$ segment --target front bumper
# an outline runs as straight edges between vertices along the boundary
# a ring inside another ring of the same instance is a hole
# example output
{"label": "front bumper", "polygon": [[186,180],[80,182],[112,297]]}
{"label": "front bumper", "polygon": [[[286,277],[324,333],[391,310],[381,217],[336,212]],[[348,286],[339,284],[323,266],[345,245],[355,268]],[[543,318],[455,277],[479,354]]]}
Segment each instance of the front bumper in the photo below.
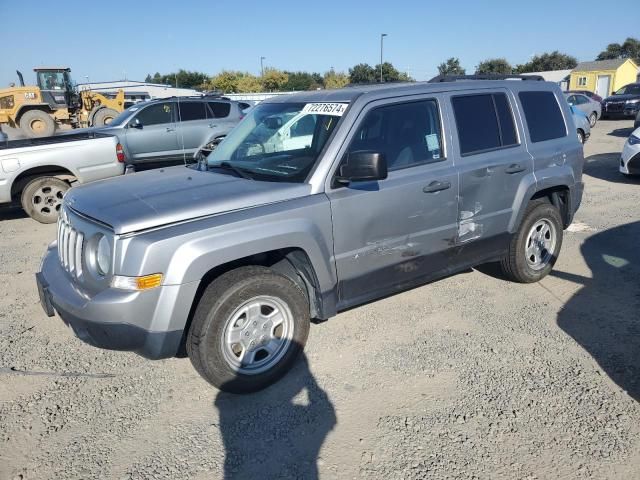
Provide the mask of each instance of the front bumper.
{"label": "front bumper", "polygon": [[628,175],[640,175],[640,145],[630,145],[629,142],[626,142],[621,154],[619,170],[622,173]]}
{"label": "front bumper", "polygon": [[54,243],[48,250],[43,260],[41,270],[35,275],[42,306],[48,316],[53,316],[56,312],[66,325],[71,327],[75,335],[88,344],[104,349],[131,351],[150,359],[170,358],[176,355],[179,351],[187,318],[197,287],[197,282],[180,285],[163,286],[146,291],[136,292],[108,289],[92,296],[81,290],[62,267],[58,259],[57,248]]}

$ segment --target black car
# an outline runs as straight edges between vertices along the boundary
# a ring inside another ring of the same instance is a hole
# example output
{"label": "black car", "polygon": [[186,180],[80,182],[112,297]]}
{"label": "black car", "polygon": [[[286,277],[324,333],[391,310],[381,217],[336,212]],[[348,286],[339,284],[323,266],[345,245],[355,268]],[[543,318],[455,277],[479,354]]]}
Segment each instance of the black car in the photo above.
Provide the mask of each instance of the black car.
{"label": "black car", "polygon": [[623,87],[610,96],[604,99],[602,103],[602,118],[619,117],[632,118],[636,118],[636,124],[638,120],[637,117],[640,110],[640,83],[632,83]]}

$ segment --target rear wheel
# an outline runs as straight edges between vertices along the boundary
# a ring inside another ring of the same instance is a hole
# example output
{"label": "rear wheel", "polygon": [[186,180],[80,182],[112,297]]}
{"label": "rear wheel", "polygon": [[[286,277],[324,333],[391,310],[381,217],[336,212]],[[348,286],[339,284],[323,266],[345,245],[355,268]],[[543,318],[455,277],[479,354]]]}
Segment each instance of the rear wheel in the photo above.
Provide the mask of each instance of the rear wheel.
{"label": "rear wheel", "polygon": [[40,223],[53,223],[57,221],[59,211],[62,205],[63,196],[70,187],[68,183],[56,177],[40,177],[29,182],[22,191],[21,198],[22,207],[29,216]]}
{"label": "rear wheel", "polygon": [[19,124],[22,131],[28,138],[35,138],[44,137],[53,135],[55,131],[55,121],[49,114],[41,110],[29,110],[21,116]]}
{"label": "rear wheel", "polygon": [[510,280],[522,283],[531,283],[539,281],[551,271],[556,261],[562,245],[563,233],[562,221],[557,208],[543,199],[530,202],[519,229],[511,240],[507,254],[501,260],[502,271]]}
{"label": "rear wheel", "polygon": [[590,127],[594,127],[596,125],[597,119],[597,114],[596,112],[592,112],[589,116],[589,121]]}
{"label": "rear wheel", "polygon": [[118,114],[116,110],[108,108],[102,108],[96,112],[93,117],[93,121],[92,126],[97,127],[105,126],[110,124],[111,122]]}
{"label": "rear wheel", "polygon": [[310,317],[308,299],[298,285],[288,278],[264,267],[251,266],[236,269],[221,275],[206,288],[196,310],[187,337],[187,352],[195,368],[208,382],[222,390],[234,393],[249,393],[265,388],[276,381],[288,371],[305,345],[309,330]]}
{"label": "rear wheel", "polygon": [[584,133],[581,131],[583,130],[578,129],[577,131],[577,135],[578,141],[582,144],[584,144]]}

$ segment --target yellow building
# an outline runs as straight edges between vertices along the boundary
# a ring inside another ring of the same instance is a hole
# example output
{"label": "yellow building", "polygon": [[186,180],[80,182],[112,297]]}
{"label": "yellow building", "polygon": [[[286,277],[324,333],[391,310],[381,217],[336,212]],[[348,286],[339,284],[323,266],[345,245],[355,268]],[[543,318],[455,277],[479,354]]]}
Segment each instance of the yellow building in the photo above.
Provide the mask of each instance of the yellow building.
{"label": "yellow building", "polygon": [[579,64],[571,71],[569,90],[586,90],[594,92],[604,98],[608,96],[613,92],[630,83],[636,82],[639,68],[632,59],[614,59],[600,61],[584,62]]}

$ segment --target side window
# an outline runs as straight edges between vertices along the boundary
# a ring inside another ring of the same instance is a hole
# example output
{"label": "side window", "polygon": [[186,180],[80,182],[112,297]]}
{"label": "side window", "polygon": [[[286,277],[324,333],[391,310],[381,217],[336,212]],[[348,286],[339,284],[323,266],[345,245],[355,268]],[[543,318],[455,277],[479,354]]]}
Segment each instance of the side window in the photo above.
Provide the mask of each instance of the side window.
{"label": "side window", "polygon": [[561,110],[555,95],[551,92],[541,91],[524,91],[519,93],[519,97],[528,126],[531,139],[533,143],[564,137],[567,135],[567,131]]}
{"label": "side window", "polygon": [[229,116],[230,110],[230,104],[223,102],[207,102],[213,114],[213,118],[224,118]]}
{"label": "side window", "polygon": [[465,156],[511,146],[518,144],[517,134],[512,112],[505,94],[501,93],[492,93],[488,94],[477,94],[451,97],[458,134],[461,155]]}
{"label": "side window", "polygon": [[206,106],[204,102],[182,101],[184,102],[177,102],[179,109],[180,114],[179,118],[181,122],[196,120],[202,120],[207,118]]}
{"label": "side window", "polygon": [[373,150],[384,154],[390,171],[443,160],[442,145],[442,134],[438,106],[436,100],[425,100],[379,107],[368,112],[351,142],[348,152],[364,150]]}
{"label": "side window", "polygon": [[576,95],[576,100],[578,105],[581,105],[589,103],[588,97],[580,95]]}
{"label": "side window", "polygon": [[305,115],[292,125],[290,129],[290,135],[292,138],[297,137],[308,136],[313,135],[315,127],[315,116],[309,115]]}
{"label": "side window", "polygon": [[172,102],[167,102],[163,103],[159,103],[151,105],[143,109],[135,118],[137,118],[143,126],[149,126],[161,124],[170,123],[173,121],[172,112],[174,105]]}

